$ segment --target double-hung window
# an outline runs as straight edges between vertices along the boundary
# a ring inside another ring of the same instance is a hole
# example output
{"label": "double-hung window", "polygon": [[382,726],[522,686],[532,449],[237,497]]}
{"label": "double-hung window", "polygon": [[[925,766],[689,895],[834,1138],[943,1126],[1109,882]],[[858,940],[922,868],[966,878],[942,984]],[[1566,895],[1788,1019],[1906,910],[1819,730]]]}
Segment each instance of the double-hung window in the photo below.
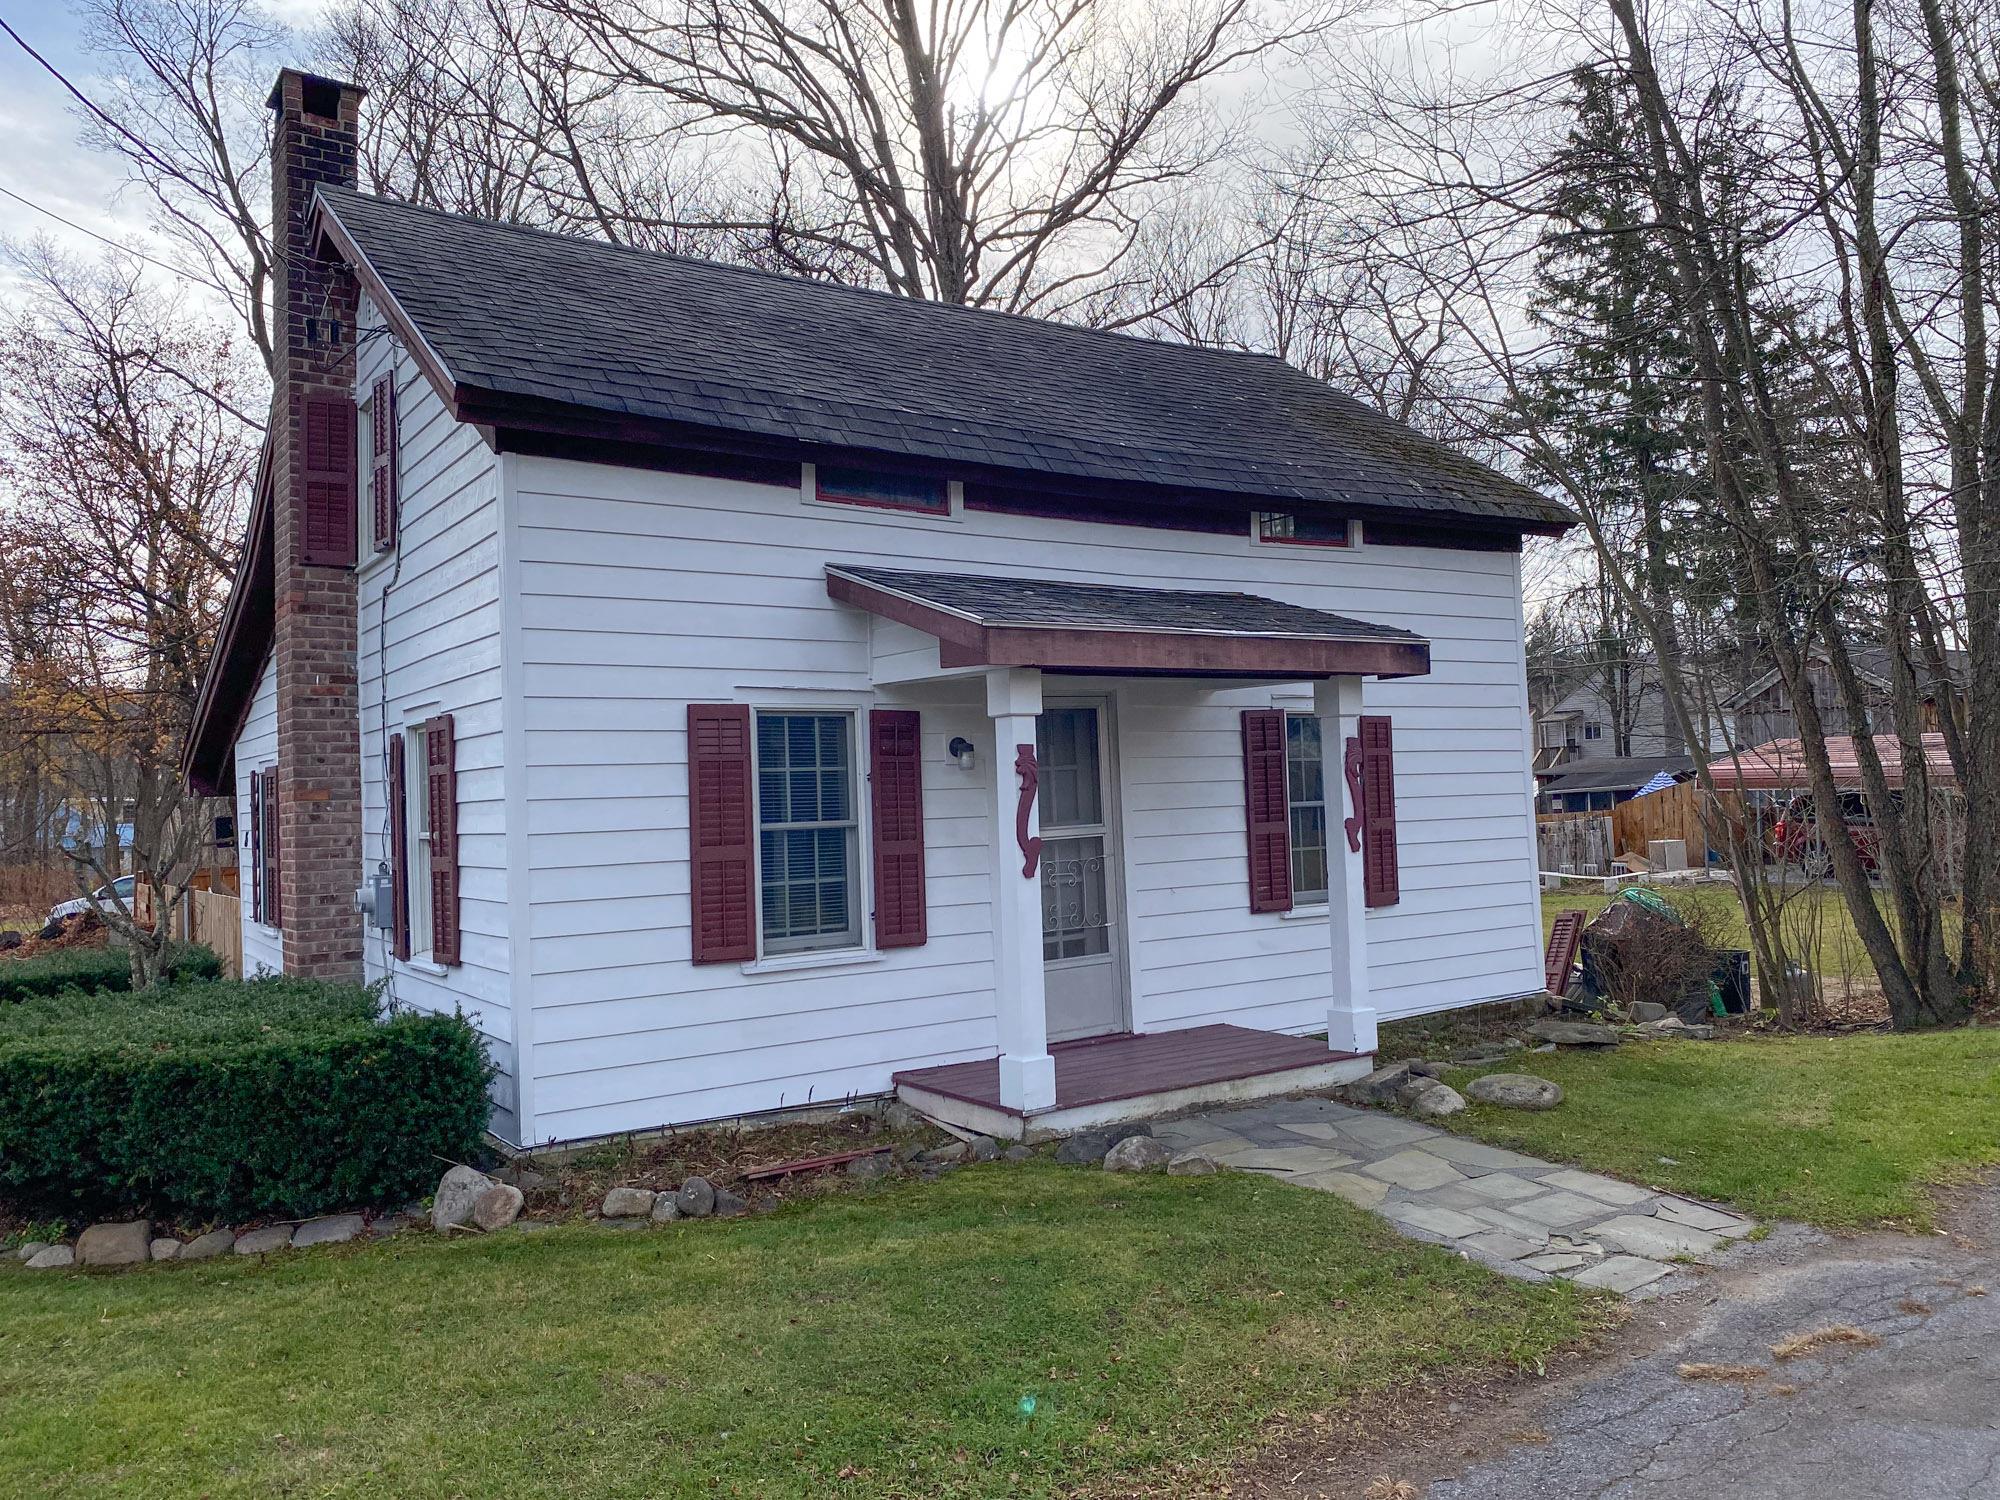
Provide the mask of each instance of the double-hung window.
{"label": "double-hung window", "polygon": [[434,946],[433,896],[431,875],[433,827],[427,768],[427,728],[425,724],[406,725],[403,734],[403,784],[407,788],[403,810],[407,856],[406,896],[409,942],[412,959],[429,960]]}
{"label": "double-hung window", "polygon": [[1321,720],[1315,716],[1292,714],[1286,717],[1287,745],[1287,784],[1293,901],[1299,904],[1319,904],[1328,900],[1328,830]]}
{"label": "double-hung window", "polygon": [[853,715],[845,713],[760,712],[756,715],[755,758],[757,807],[760,917],[764,953],[776,954],[854,947],[861,943],[858,802]]}

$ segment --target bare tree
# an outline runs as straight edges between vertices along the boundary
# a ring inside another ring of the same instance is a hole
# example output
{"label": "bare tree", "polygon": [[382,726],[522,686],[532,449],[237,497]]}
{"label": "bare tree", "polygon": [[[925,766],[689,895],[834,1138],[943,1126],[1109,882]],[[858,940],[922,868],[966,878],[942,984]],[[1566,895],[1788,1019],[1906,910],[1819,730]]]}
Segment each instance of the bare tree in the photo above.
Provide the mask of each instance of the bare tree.
{"label": "bare tree", "polygon": [[69,849],[84,892],[120,873],[117,828],[129,823],[131,870],[154,896],[151,926],[120,896],[98,910],[129,946],[137,985],[158,979],[174,921],[210,827],[204,804],[186,794],[179,772],[180,749],[219,617],[253,466],[257,433],[234,414],[237,392],[260,375],[231,339],[189,318],[126,265],[86,268],[39,249],[22,258],[32,301],[0,326],[0,370],[8,397],[0,403],[0,641],[6,642],[13,731],[36,739],[62,771],[79,823],[101,836]]}
{"label": "bare tree", "polygon": [[1329,0],[1280,7],[1255,0],[1182,0],[1153,8],[1092,0],[531,0],[586,41],[588,63],[605,78],[655,100],[735,149],[744,170],[759,173],[772,200],[802,199],[813,211],[770,220],[775,250],[808,269],[827,253],[864,268],[868,279],[903,294],[1026,312],[1063,313],[1116,273],[1165,195],[1212,169],[1230,144],[1212,86],[1329,25]]}

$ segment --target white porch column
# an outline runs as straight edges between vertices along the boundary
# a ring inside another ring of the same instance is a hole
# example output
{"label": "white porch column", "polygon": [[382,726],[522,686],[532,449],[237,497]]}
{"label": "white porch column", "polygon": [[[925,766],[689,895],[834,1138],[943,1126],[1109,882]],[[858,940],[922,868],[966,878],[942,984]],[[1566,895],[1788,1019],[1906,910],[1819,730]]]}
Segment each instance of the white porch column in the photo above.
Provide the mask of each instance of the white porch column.
{"label": "white porch column", "polygon": [[1360,814],[1345,777],[1345,755],[1349,738],[1358,734],[1358,718],[1362,709],[1362,678],[1343,676],[1314,683],[1314,713],[1320,718],[1328,820],[1328,867],[1332,986],[1327,1032],[1331,1051],[1372,1053],[1377,1047],[1377,1021],[1370,988],[1362,853],[1350,847],[1345,821]]}
{"label": "white porch column", "polygon": [[[1020,747],[1036,745],[1036,718],[1042,707],[1041,672],[1032,668],[991,669],[986,675],[988,710],[994,728],[994,927],[1000,1099],[1005,1106],[1026,1111],[1055,1105],[1055,1064],[1047,1048],[1040,874],[1025,874],[1018,824],[1023,778],[1015,770]],[[1028,809],[1026,834],[1031,841],[1039,838],[1040,791]]]}

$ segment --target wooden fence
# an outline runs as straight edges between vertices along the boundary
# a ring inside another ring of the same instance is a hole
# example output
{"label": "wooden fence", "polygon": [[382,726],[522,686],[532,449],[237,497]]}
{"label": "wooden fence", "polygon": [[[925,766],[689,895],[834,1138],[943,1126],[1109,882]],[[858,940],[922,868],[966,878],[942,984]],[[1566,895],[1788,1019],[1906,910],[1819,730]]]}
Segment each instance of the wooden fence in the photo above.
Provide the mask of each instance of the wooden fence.
{"label": "wooden fence", "polygon": [[[190,889],[177,921],[177,941],[205,944],[217,954],[226,978],[242,977],[242,939],[239,897],[231,889]],[[137,889],[134,916],[142,925],[155,926],[153,888],[142,885]],[[233,888],[235,871],[227,872],[229,878],[215,883]]]}
{"label": "wooden fence", "polygon": [[1539,869],[1543,871],[1598,876],[1607,875],[1613,852],[1612,814],[1604,812],[1538,814],[1536,826]]}

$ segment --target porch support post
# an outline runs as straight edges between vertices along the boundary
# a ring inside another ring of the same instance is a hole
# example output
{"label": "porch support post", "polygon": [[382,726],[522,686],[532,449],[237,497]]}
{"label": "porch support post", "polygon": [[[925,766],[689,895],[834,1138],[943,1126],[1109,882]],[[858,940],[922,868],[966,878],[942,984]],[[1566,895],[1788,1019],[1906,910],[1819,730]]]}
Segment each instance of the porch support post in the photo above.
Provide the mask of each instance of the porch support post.
{"label": "porch support post", "polygon": [[1344,1053],[1373,1053],[1377,1046],[1377,1019],[1370,987],[1362,853],[1351,848],[1345,830],[1346,817],[1359,815],[1344,774],[1346,748],[1350,738],[1358,735],[1358,718],[1362,709],[1362,679],[1358,676],[1343,676],[1314,682],[1314,711],[1321,721],[1322,749],[1328,812],[1328,868],[1332,985],[1328,1024],[1329,1048]]}
{"label": "porch support post", "polygon": [[[994,924],[999,1090],[1003,1106],[1024,1111],[1052,1108],[1055,1102],[1055,1063],[1047,1051],[1040,870],[1027,875],[1018,825],[1024,778],[1015,770],[1019,747],[1036,745],[1036,718],[1042,707],[1041,671],[1031,668],[1000,668],[986,674],[988,710],[994,728]],[[1027,838],[1039,839],[1040,794],[1027,806]]]}

